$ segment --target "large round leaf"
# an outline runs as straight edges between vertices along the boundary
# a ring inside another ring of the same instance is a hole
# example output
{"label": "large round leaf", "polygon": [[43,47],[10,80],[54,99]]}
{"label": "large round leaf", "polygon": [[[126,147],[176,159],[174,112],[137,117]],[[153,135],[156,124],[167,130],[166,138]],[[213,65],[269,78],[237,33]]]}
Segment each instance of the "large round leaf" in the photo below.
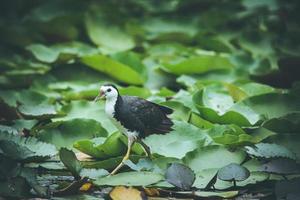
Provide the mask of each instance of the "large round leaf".
{"label": "large round leaf", "polygon": [[178,163],[172,163],[167,169],[165,175],[166,181],[175,186],[183,190],[189,190],[193,184],[195,180],[195,175],[193,171],[188,167],[182,164]]}
{"label": "large round leaf", "polygon": [[50,127],[39,131],[37,135],[37,137],[43,141],[48,142],[53,144],[58,148],[63,147],[72,148],[74,142],[83,139],[91,139],[95,137],[107,136],[107,132],[105,130],[97,121],[90,119],[73,119],[73,120],[62,122],[55,122],[49,125]]}
{"label": "large round leaf", "polygon": [[160,174],[152,172],[123,172],[125,173],[120,173],[112,176],[108,176],[103,178],[98,179],[94,182],[95,184],[100,186],[104,185],[115,186],[119,185],[134,186],[145,186],[153,184],[163,180],[163,176]]}
{"label": "large round leaf", "polygon": [[231,164],[225,166],[218,170],[218,178],[225,181],[242,181],[247,179],[250,175],[250,173],[248,169],[240,165],[235,163],[231,163]]}
{"label": "large round leaf", "polygon": [[142,78],[141,74],[132,67],[130,66],[117,61],[103,55],[97,54],[93,54],[95,55],[90,55],[82,57],[81,60],[82,63],[94,69],[104,73],[119,81],[130,84],[140,85],[144,83],[144,79]]}
{"label": "large round leaf", "polygon": [[187,152],[193,151],[195,149],[211,142],[210,138],[204,130],[200,130],[194,126],[185,122],[175,121],[175,125],[173,127],[174,130],[169,133],[165,135],[152,135],[146,138],[145,142],[151,149],[152,153],[156,153],[164,156],[178,158],[183,158]]}
{"label": "large round leaf", "polygon": [[66,114],[65,116],[58,118],[54,118],[53,120],[54,122],[59,121],[66,121],[78,118],[87,119],[92,119],[98,121],[102,126],[102,127],[106,129],[108,133],[112,133],[116,131],[117,129],[112,123],[107,116],[104,110],[104,102],[97,102],[97,103],[81,100],[79,101],[73,101],[62,108],[61,111]]}
{"label": "large round leaf", "polygon": [[183,160],[185,164],[187,164],[193,171],[197,173],[198,172],[205,169],[216,168],[216,166],[221,168],[231,163],[241,163],[245,158],[245,153],[242,151],[238,150],[234,151],[230,151],[226,148],[221,146],[206,146],[208,147],[204,147],[194,150],[196,151],[190,152],[185,156]]}

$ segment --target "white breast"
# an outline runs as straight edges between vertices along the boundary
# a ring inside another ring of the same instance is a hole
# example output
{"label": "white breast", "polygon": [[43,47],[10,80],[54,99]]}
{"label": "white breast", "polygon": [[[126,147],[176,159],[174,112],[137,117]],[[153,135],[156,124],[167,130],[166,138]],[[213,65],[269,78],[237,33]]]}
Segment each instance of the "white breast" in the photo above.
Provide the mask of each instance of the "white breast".
{"label": "white breast", "polygon": [[113,117],[115,112],[115,107],[116,101],[106,101],[105,107],[105,111],[106,113],[109,117]]}

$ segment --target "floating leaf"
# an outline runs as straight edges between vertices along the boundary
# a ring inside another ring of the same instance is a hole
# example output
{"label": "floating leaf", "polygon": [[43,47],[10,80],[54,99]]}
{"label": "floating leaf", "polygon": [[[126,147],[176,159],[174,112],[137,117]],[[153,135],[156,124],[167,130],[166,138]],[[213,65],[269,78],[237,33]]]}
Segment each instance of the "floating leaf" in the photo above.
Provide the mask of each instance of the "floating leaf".
{"label": "floating leaf", "polygon": [[232,198],[238,195],[239,193],[239,191],[221,191],[217,192],[203,191],[193,191],[192,193],[190,192],[178,192],[178,194],[189,195],[194,195],[201,198],[219,198],[217,197],[224,198]]}
{"label": "floating leaf", "polygon": [[41,44],[32,44],[27,47],[27,50],[31,51],[35,57],[39,60],[47,63],[51,63],[57,60],[60,53],[48,47]]}
{"label": "floating leaf", "polygon": [[[200,189],[209,189],[213,188],[216,181],[216,177],[218,169],[219,168],[211,168],[209,169],[205,169],[197,172],[195,176],[196,177],[193,186]],[[208,184],[212,183],[211,184],[211,185]],[[207,187],[210,186],[212,187]]]}
{"label": "floating leaf", "polygon": [[235,163],[231,163],[231,164],[225,166],[218,170],[218,178],[225,181],[242,181],[247,179],[250,175],[250,173],[248,169],[240,165]]}
{"label": "floating leaf", "polygon": [[164,156],[178,158],[183,158],[187,152],[192,151],[200,146],[210,143],[210,139],[207,135],[205,131],[199,131],[199,129],[185,122],[175,121],[175,125],[173,127],[174,130],[169,133],[165,135],[152,135],[146,138],[145,142],[151,149],[152,153],[156,153]]}
{"label": "floating leaf", "polygon": [[141,159],[138,161],[139,162],[135,164],[131,161],[130,160],[126,160],[124,163],[133,170],[138,171],[148,171],[155,170],[155,166],[156,167],[154,163],[149,159]]}
{"label": "floating leaf", "polygon": [[112,199],[113,200],[129,200],[127,199],[134,200],[143,200],[142,193],[138,190],[134,188],[127,188],[123,186],[117,186],[109,194]]}
{"label": "floating leaf", "polygon": [[53,119],[54,122],[59,121],[66,121],[75,119],[79,118],[86,119],[92,119],[98,121],[102,126],[102,127],[106,129],[108,133],[112,133],[116,131],[117,131],[117,129],[108,118],[105,112],[104,107],[104,102],[97,102],[97,103],[80,100],[78,101],[73,101],[69,104],[63,107],[62,108],[62,112],[66,113],[66,115],[62,117]]}
{"label": "floating leaf", "polygon": [[188,167],[182,164],[178,163],[172,163],[167,169],[165,175],[166,181],[175,186],[183,190],[190,190],[191,186],[192,186],[195,180],[195,175],[193,171]]}
{"label": "floating leaf", "polygon": [[197,108],[205,119],[211,122],[223,124],[235,124],[241,126],[249,126],[254,124],[258,122],[261,117],[256,113],[249,107],[235,104],[232,98],[229,94],[226,94],[220,86],[215,85],[203,89],[196,93],[193,98]]}
{"label": "floating leaf", "polygon": [[104,73],[119,81],[130,84],[140,85],[144,83],[144,80],[139,73],[139,71],[137,71],[132,67],[112,59],[103,55],[97,54],[93,55],[91,55],[85,56],[81,58],[82,63],[94,69]]}
{"label": "floating leaf", "polygon": [[163,180],[163,176],[160,174],[152,172],[123,172],[125,173],[120,173],[115,175],[102,178],[98,179],[94,182],[95,184],[100,186],[103,185],[116,186],[120,185],[133,186],[145,186],[153,184]]}
{"label": "floating leaf", "polygon": [[233,67],[228,58],[228,57],[220,55],[207,55],[203,54],[196,57],[189,58],[181,61],[177,63],[163,63],[163,69],[167,70],[169,72],[173,73],[177,75],[186,74],[200,74],[208,72],[213,70],[228,69],[232,67]]}
{"label": "floating leaf", "polygon": [[103,169],[86,169],[84,168],[80,170],[80,176],[83,177],[87,177],[91,179],[97,179],[107,175],[109,175],[108,171],[107,171]]}
{"label": "floating leaf", "polygon": [[91,40],[106,51],[112,51],[114,52],[119,51],[123,51],[128,50],[134,47],[135,43],[131,35],[128,34],[118,26],[107,22],[99,13],[97,15],[93,14],[93,15],[89,14],[86,16],[85,21],[87,32]]}
{"label": "floating leaf", "polygon": [[261,171],[271,173],[286,175],[293,174],[300,174],[300,165],[295,162],[294,160],[283,158],[279,158],[266,162],[268,163],[263,164],[260,170]]}
{"label": "floating leaf", "polygon": [[73,120],[62,122],[55,122],[50,124],[42,130],[38,131],[37,137],[43,141],[48,142],[53,144],[58,148],[62,147],[66,147],[70,148],[73,147],[73,143],[79,140],[87,139],[91,139],[97,137],[102,137],[107,135],[107,133],[97,121],[90,119],[73,119]]}
{"label": "floating leaf", "polygon": [[39,104],[41,105],[29,106],[30,105],[23,106],[23,105],[18,108],[19,112],[21,113],[28,118],[50,118],[54,117],[58,114],[56,110],[55,106],[49,105],[45,105]]}
{"label": "floating leaf", "polygon": [[8,154],[10,156],[21,159],[34,160],[36,160],[45,159],[55,155],[57,152],[56,148],[53,145],[42,142],[33,137],[23,137],[18,135],[14,135],[3,132],[1,132],[0,136],[0,140],[2,144],[0,148],[4,154]]}
{"label": "floating leaf", "polygon": [[195,173],[199,172],[202,170],[207,169],[214,168],[217,166],[221,168],[231,163],[240,163],[244,160],[245,156],[244,152],[239,150],[235,151],[230,151],[226,148],[224,147],[211,145],[211,146],[204,147],[200,148],[188,153],[183,159],[184,163],[188,165]]}
{"label": "floating leaf", "polygon": [[246,147],[247,153],[253,156],[258,157],[268,158],[281,157],[293,159],[295,160],[296,158],[295,154],[290,151],[290,150],[283,146],[276,144],[262,143],[258,143],[260,144],[257,144],[253,147],[248,146]]}

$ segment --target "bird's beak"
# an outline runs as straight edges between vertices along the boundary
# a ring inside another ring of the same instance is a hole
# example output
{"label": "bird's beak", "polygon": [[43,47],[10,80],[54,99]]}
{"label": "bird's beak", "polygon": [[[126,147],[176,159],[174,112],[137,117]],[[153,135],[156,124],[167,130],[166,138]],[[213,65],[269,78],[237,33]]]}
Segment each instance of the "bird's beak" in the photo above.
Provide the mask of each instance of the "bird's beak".
{"label": "bird's beak", "polygon": [[94,102],[96,102],[100,100],[100,99],[104,99],[105,98],[104,94],[105,93],[101,90],[97,97],[94,99]]}

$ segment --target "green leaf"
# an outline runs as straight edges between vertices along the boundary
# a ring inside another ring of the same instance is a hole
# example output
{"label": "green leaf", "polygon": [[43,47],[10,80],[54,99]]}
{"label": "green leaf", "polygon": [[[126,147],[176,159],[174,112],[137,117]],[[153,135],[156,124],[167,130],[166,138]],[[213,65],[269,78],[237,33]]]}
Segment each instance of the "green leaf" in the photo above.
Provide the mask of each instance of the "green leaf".
{"label": "green leaf", "polygon": [[[193,191],[193,195],[194,195],[201,198],[218,198],[218,197],[227,199],[228,198],[232,198],[238,195],[239,193],[239,191],[217,191],[219,192],[215,191],[213,192],[207,191]],[[178,194],[188,195],[192,193],[189,192],[178,192]]]}
{"label": "green leaf", "polygon": [[124,163],[133,170],[136,171],[155,171],[155,167],[158,167],[149,159],[142,159],[144,158],[140,159],[135,165],[132,161],[128,160],[127,159]]}
{"label": "green leaf", "polygon": [[43,62],[50,63],[51,63],[55,62],[58,58],[60,53],[44,45],[40,44],[32,44],[28,46],[27,47],[26,49],[32,52],[33,55],[39,60]]}
{"label": "green leaf", "polygon": [[164,69],[169,72],[177,75],[186,74],[202,74],[211,71],[215,70],[228,69],[233,67],[229,60],[226,56],[218,55],[209,55],[203,54],[196,57],[189,58],[176,63],[163,63],[163,69]]}
{"label": "green leaf", "polygon": [[173,127],[174,130],[169,133],[165,135],[151,135],[145,139],[145,143],[150,147],[152,153],[156,153],[168,157],[178,158],[180,159],[184,157],[186,153],[192,151],[197,148],[201,147],[201,146],[209,144],[211,141],[210,136],[209,138],[204,130],[200,130],[192,125],[185,122],[175,121],[175,125]]}
{"label": "green leaf", "polygon": [[246,106],[250,108],[251,108],[251,110],[267,119],[277,118],[291,113],[295,113],[296,111],[300,111],[300,103],[297,98],[291,95],[287,94],[269,93],[270,94],[265,94],[248,98],[243,101],[236,104],[239,107],[233,107],[234,110],[241,106]]}
{"label": "green leaf", "polygon": [[48,125],[48,127],[45,127],[37,133],[37,136],[40,140],[54,144],[57,148],[65,147],[70,148],[72,148],[74,142],[75,142],[82,139],[91,139],[96,137],[107,136],[107,133],[97,121],[90,119],[71,119],[73,120],[62,122],[55,122]]}
{"label": "green leaf", "polygon": [[107,132],[110,133],[117,131],[117,129],[108,118],[105,112],[104,107],[105,102],[97,102],[97,103],[80,100],[81,101],[73,101],[65,106],[62,107],[61,111],[66,114],[64,117],[51,119],[55,122],[72,120],[78,118],[87,119],[92,119],[98,121]]}
{"label": "green leaf", "polygon": [[55,147],[55,146],[40,141],[33,137],[24,137],[17,135],[10,134],[3,132],[0,135],[0,140],[2,144],[0,148],[1,149],[3,153],[16,158],[30,160],[39,160],[48,158],[53,156],[56,155],[57,151]]}
{"label": "green leaf", "polygon": [[257,144],[253,147],[247,146],[246,149],[248,154],[256,157],[269,158],[281,157],[285,158],[296,159],[296,155],[288,149],[286,147],[276,144],[262,143],[258,143],[260,144]]}
{"label": "green leaf", "polygon": [[135,68],[134,68],[130,66],[114,60],[110,58],[103,55],[97,54],[93,55],[84,56],[81,58],[81,62],[86,65],[96,70],[106,74],[117,80],[121,82],[127,83],[129,84],[140,85],[144,83],[144,80],[139,73],[139,71],[136,71]]}
{"label": "green leaf", "polygon": [[41,118],[39,119],[51,118],[59,114],[57,112],[55,106],[50,105],[46,105],[40,104],[41,105],[36,105],[32,106],[28,105],[23,105],[19,107],[18,108],[19,112],[23,114],[27,118]]}
{"label": "green leaf", "polygon": [[278,174],[285,175],[296,174],[300,174],[300,165],[295,162],[297,161],[285,158],[277,158],[279,159],[275,159],[263,164],[259,170],[260,171],[265,172]]}
{"label": "green leaf", "polygon": [[213,127],[213,124],[206,120],[205,120],[202,118],[197,114],[193,112],[192,112],[190,116],[189,123],[193,124],[193,125],[198,127],[202,129],[209,129]]}
{"label": "green leaf", "polygon": [[112,186],[124,185],[127,186],[145,186],[153,184],[163,180],[163,176],[160,174],[152,172],[123,172],[125,173],[120,173],[115,175],[102,178],[96,180],[94,183],[95,184],[99,186],[107,185]]}
{"label": "green leaf", "polygon": [[[122,160],[124,156],[123,155],[121,156],[115,157],[104,160],[96,161],[98,160],[86,161],[81,162],[84,168],[91,168],[100,169],[113,170]],[[143,156],[135,155],[130,155],[130,159],[132,162],[136,163],[140,160],[138,159],[144,158]]]}
{"label": "green leaf", "polygon": [[134,86],[128,86],[130,87],[119,88],[119,91],[121,95],[138,96],[143,98],[147,98],[151,96],[151,91],[145,88],[138,87]]}
{"label": "green leaf", "polygon": [[246,156],[244,152],[239,150],[234,151],[230,151],[226,148],[221,146],[217,146],[211,145],[213,146],[210,146],[199,148],[193,151],[188,153],[183,159],[184,163],[188,165],[195,173],[199,172],[202,170],[206,169],[215,168],[216,166],[221,167],[223,167],[231,163],[240,163],[244,160],[245,156]]}
{"label": "green leaf", "polygon": [[123,51],[131,49],[135,46],[135,43],[131,35],[128,34],[118,26],[107,22],[106,19],[105,21],[99,12],[97,15],[93,14],[93,15],[90,14],[86,15],[85,22],[86,27],[88,35],[92,41],[94,43],[100,47],[101,48],[103,48],[103,51],[114,52]]}
{"label": "green leaf", "polygon": [[25,160],[25,159],[34,157],[35,152],[30,151],[26,146],[21,146],[12,141],[4,140],[0,140],[0,146],[1,154],[13,158],[11,159],[20,160]]}
{"label": "green leaf", "polygon": [[273,118],[264,122],[263,127],[264,127],[275,132],[284,133],[297,133],[300,128],[300,113],[291,113],[281,117],[275,118]]}
{"label": "green leaf", "polygon": [[82,167],[75,154],[73,151],[69,150],[66,148],[61,148],[59,152],[59,157],[62,162],[75,178],[78,179],[80,178],[80,172],[82,169]]}
{"label": "green leaf", "polygon": [[230,95],[233,99],[236,102],[240,101],[248,97],[247,93],[246,93],[238,87],[236,85],[228,83],[225,83],[224,85],[227,89]]}
{"label": "green leaf", "polygon": [[108,171],[107,171],[103,169],[87,169],[83,168],[80,172],[80,176],[83,177],[87,177],[91,179],[96,179],[100,178],[109,174]]}
{"label": "green leaf", "polygon": [[[166,38],[170,37],[172,34],[177,34],[181,36],[191,37],[195,35],[197,31],[197,29],[195,26],[195,20],[194,20],[175,19],[171,20],[167,18],[157,17],[155,18],[151,18],[143,23],[143,27],[148,34],[147,33],[147,38],[150,39],[159,39],[159,37],[161,37],[165,35],[167,36]],[[177,40],[178,42],[178,37]]]}
{"label": "green leaf", "polygon": [[84,153],[89,155],[95,158],[99,158],[102,159],[111,157],[118,156],[125,154],[126,149],[126,145],[124,145],[120,139],[121,135],[121,133],[117,132],[108,137],[107,139],[103,138],[95,138],[92,140],[84,140],[76,141],[73,146],[77,149]]}
{"label": "green leaf", "polygon": [[182,164],[178,163],[172,163],[167,169],[165,174],[165,178],[167,182],[183,190],[190,190],[190,189],[193,184],[195,180],[195,175],[193,171],[188,167]]}
{"label": "green leaf", "polygon": [[243,91],[249,96],[256,96],[264,94],[271,93],[275,92],[275,89],[273,87],[266,85],[258,83],[252,82],[244,84],[238,87]]}
{"label": "green leaf", "polygon": [[201,90],[194,95],[193,99],[195,104],[197,108],[200,112],[203,117],[209,121],[216,123],[225,124],[235,124],[241,126],[249,126],[254,124],[258,122],[260,118],[259,114],[258,114],[246,105],[239,105],[235,104],[231,96],[227,94],[223,87],[221,87],[218,85],[211,85]]}
{"label": "green leaf", "polygon": [[232,180],[238,181],[242,181],[247,179],[250,175],[250,173],[248,169],[240,165],[235,163],[231,163],[231,164],[225,166],[218,170],[218,178],[225,181],[234,181]]}

